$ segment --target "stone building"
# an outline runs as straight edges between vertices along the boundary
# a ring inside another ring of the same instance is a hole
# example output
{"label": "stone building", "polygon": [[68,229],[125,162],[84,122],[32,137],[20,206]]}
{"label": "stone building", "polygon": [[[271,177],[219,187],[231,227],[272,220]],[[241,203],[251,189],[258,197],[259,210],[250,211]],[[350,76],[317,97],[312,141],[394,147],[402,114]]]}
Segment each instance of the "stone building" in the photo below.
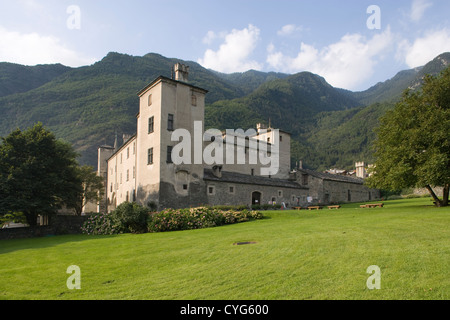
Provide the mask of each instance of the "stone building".
{"label": "stone building", "polygon": [[[137,202],[143,205],[153,202],[159,209],[170,208],[192,207],[204,205],[244,205],[274,203],[299,206],[305,206],[315,202],[325,204],[334,202],[365,201],[378,197],[376,191],[367,189],[361,179],[331,179],[313,171],[303,170],[291,172],[290,134],[281,130],[257,124],[256,130],[228,130],[224,132],[213,130],[204,131],[205,97],[208,91],[188,83],[189,67],[176,63],[171,78],[160,76],[139,92],[140,106],[137,118],[137,131],[134,136],[123,136],[123,146],[118,146],[117,139],[114,147],[102,146],[98,148],[98,174],[105,179],[105,199],[98,206],[99,211],[111,211],[123,202]],[[210,154],[214,161],[204,156]]]}
{"label": "stone building", "polygon": [[308,188],[308,197],[305,202],[316,205],[327,204],[335,204],[351,202],[360,202],[376,200],[380,198],[380,191],[375,189],[371,189],[364,185],[364,179],[349,176],[325,173],[304,169],[298,169],[293,173],[296,179],[303,187]]}

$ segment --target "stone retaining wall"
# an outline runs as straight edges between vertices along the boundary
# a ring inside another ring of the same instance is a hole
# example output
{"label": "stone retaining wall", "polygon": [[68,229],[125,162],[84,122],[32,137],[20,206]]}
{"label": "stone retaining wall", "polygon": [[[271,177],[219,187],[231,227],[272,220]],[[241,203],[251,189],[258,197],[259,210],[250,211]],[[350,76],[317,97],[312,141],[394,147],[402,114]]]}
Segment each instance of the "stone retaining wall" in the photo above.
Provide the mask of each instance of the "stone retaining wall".
{"label": "stone retaining wall", "polygon": [[50,225],[46,226],[25,227],[17,228],[12,228],[0,229],[0,240],[20,239],[29,238],[42,237],[54,235],[81,234],[81,227],[88,217],[86,216],[55,216],[51,218]]}

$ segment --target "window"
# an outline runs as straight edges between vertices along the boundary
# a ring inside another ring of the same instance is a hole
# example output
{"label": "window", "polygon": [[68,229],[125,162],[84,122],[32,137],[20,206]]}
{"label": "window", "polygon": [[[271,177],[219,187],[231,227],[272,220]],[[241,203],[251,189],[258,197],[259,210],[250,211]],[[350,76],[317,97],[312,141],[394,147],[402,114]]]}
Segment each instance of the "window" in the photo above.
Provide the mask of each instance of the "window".
{"label": "window", "polygon": [[126,202],[129,202],[129,193],[127,190],[126,195]]}
{"label": "window", "polygon": [[173,131],[174,129],[174,116],[173,114],[169,114],[168,117],[168,129],[169,131]]}
{"label": "window", "polygon": [[133,179],[137,178],[136,177],[136,168],[137,167],[133,166]]}
{"label": "window", "polygon": [[150,117],[152,118],[149,118],[148,127],[148,132],[149,134],[154,132],[154,117]]}
{"label": "window", "polygon": [[128,146],[127,151],[127,159],[129,159],[130,155],[130,149]]}
{"label": "window", "polygon": [[123,160],[123,155],[121,152],[120,157],[120,164],[122,164]]}
{"label": "window", "polygon": [[167,149],[167,163],[173,163],[172,158],[172,152],[173,148],[172,146],[168,146]]}
{"label": "window", "polygon": [[152,104],[152,95],[151,93],[148,97],[148,106],[151,106]]}
{"label": "window", "polygon": [[254,176],[255,174],[255,173],[254,169],[251,169],[251,175]]}
{"label": "window", "polygon": [[280,134],[280,140],[278,141],[282,142],[283,139],[281,138],[283,138]]}
{"label": "window", "polygon": [[148,149],[148,165],[154,164],[153,163],[153,148],[149,148],[151,149]]}
{"label": "window", "polygon": [[133,155],[137,154],[136,153],[136,142],[134,142],[133,145]]}
{"label": "window", "polygon": [[282,191],[280,189],[278,192],[278,197],[282,197],[283,195]]}
{"label": "window", "polygon": [[113,185],[111,182],[110,188],[110,192],[113,192]]}
{"label": "window", "polygon": [[193,94],[191,98],[192,101],[191,102],[192,106],[197,106],[197,97]]}
{"label": "window", "polygon": [[234,194],[235,193],[235,189],[234,186],[230,186],[229,189],[229,193]]}
{"label": "window", "polygon": [[129,180],[129,170],[127,170],[127,174],[126,179],[127,183]]}
{"label": "window", "polygon": [[302,185],[308,185],[308,176],[307,174],[303,174],[302,177]]}
{"label": "window", "polygon": [[210,186],[209,188],[208,186],[208,194],[210,195],[214,195],[215,193],[215,187],[214,186]]}
{"label": "window", "polygon": [[183,185],[183,190],[188,190],[188,185],[186,184]]}

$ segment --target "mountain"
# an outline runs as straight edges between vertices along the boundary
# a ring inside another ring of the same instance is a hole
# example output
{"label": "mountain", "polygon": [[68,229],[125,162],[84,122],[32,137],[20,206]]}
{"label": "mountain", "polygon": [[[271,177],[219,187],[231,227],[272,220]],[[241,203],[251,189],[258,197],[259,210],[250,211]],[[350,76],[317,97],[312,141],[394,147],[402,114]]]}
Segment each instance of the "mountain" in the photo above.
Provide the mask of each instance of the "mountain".
{"label": "mountain", "polygon": [[265,82],[250,94],[244,97],[231,100],[218,101],[206,107],[206,126],[220,129],[253,128],[257,122],[268,123],[270,119],[272,125],[289,132],[295,136],[304,131],[305,125],[316,114],[320,112],[342,110],[359,106],[359,102],[345,95],[327,83],[324,78],[308,72],[303,72],[283,78]]}
{"label": "mountain", "polygon": [[443,53],[422,67],[410,70],[401,71],[394,77],[363,92],[353,93],[348,91],[343,93],[348,94],[364,106],[348,110],[322,113],[316,115],[305,129],[306,133],[299,137],[293,145],[293,159],[303,161],[306,165],[316,170],[324,170],[334,166],[339,168],[352,169],[356,161],[364,161],[368,163],[374,161],[373,156],[372,143],[375,138],[374,130],[379,124],[378,119],[394,106],[406,89],[416,90],[422,86],[424,75],[437,75],[450,65],[450,53]]}
{"label": "mountain", "polygon": [[417,88],[426,72],[436,74],[445,68],[450,60],[450,52],[441,55],[423,67],[401,72],[394,77],[363,92],[355,92],[333,88],[320,76],[307,72],[290,75],[272,72],[266,73],[252,70],[243,73],[225,74],[206,69],[194,62],[165,57],[152,53],[139,57],[116,53],[110,53],[100,61],[90,66],[70,68],[59,65],[51,65],[30,67],[0,62],[0,136],[5,136],[18,127],[25,129],[40,121],[61,138],[71,143],[81,155],[80,163],[96,166],[98,145],[113,144],[115,133],[133,134],[136,129],[136,116],[139,106],[138,91],[161,74],[171,78],[171,68],[177,61],[190,66],[190,83],[208,90],[205,115],[206,127],[222,129],[252,128],[259,122],[271,124],[292,134],[292,162],[302,160],[306,167],[313,169],[326,168],[331,166],[352,167],[355,161],[371,161],[370,144],[374,137],[373,128],[377,125],[379,116],[393,106],[393,102],[399,99],[406,88]]}
{"label": "mountain", "polygon": [[12,94],[26,92],[39,87],[72,69],[60,64],[48,65],[26,66],[4,62],[0,64],[0,98]]}
{"label": "mountain", "polygon": [[[160,75],[171,77],[171,70],[176,61],[190,66],[190,83],[209,90],[206,103],[213,103],[218,100],[239,98],[250,90],[242,83],[236,84],[210,70],[205,69],[195,62],[168,58],[152,53],[139,57],[116,53],[109,53],[106,57],[93,65],[72,69],[58,65],[48,66],[27,67],[10,64],[2,64],[4,72],[0,74],[2,80],[3,95],[0,99],[0,136],[6,135],[18,127],[25,129],[40,121],[61,138],[73,144],[75,148],[81,155],[80,162],[96,166],[96,148],[102,144],[112,144],[116,132],[131,134],[136,130],[136,115],[140,106],[137,92]],[[264,76],[252,81],[252,86],[259,86],[261,81],[265,81]]]}
{"label": "mountain", "polygon": [[287,78],[289,74],[270,72],[269,73],[252,70],[248,71],[243,73],[237,73],[227,74],[215,72],[218,76],[237,86],[241,88],[242,92],[246,95],[251,94],[255,90],[262,84],[266,82],[274,80]]}
{"label": "mountain", "polygon": [[427,74],[436,75],[438,74],[450,64],[450,52],[448,52],[440,55],[428,63],[424,66],[408,70],[401,71],[391,79],[379,83],[365,91],[352,93],[351,96],[363,104],[368,105],[387,101],[394,102],[398,101],[401,97],[405,89],[410,88],[416,88],[421,86],[423,77]]}

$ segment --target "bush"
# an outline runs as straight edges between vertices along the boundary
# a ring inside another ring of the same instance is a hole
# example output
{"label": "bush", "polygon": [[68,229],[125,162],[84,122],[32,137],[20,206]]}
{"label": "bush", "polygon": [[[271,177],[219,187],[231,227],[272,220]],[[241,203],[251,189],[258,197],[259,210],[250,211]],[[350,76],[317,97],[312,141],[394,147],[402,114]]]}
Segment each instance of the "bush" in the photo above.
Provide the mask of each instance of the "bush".
{"label": "bush", "polygon": [[118,206],[111,214],[112,219],[116,222],[119,227],[120,232],[127,233],[145,233],[147,229],[148,209],[136,203],[125,202]]}
{"label": "bush", "polygon": [[149,201],[147,204],[147,206],[150,210],[151,212],[155,212],[157,209],[157,204],[153,201]]}
{"label": "bush", "polygon": [[244,222],[251,220],[260,219],[264,217],[260,212],[245,210],[240,211],[234,210],[222,210],[203,207],[198,208],[184,209],[173,210],[175,209],[167,209],[158,213],[151,214],[148,223],[148,232],[161,232],[200,229],[214,227],[228,224],[232,224]]}
{"label": "bush", "polygon": [[95,213],[91,215],[84,223],[81,230],[83,234],[94,235],[109,235],[116,234],[120,233],[120,227],[117,223],[112,217],[111,214],[101,213]]}

